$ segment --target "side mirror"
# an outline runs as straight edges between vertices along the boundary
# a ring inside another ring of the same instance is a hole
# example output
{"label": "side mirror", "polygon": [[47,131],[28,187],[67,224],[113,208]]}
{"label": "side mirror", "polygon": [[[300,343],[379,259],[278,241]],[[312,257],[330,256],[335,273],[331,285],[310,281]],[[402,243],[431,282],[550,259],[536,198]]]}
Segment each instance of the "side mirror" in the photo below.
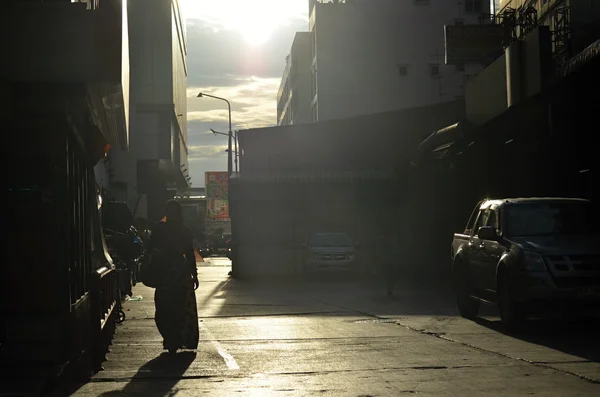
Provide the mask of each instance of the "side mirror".
{"label": "side mirror", "polygon": [[487,240],[498,240],[499,236],[498,237],[497,229],[489,226],[484,226],[479,228],[477,235],[480,239]]}

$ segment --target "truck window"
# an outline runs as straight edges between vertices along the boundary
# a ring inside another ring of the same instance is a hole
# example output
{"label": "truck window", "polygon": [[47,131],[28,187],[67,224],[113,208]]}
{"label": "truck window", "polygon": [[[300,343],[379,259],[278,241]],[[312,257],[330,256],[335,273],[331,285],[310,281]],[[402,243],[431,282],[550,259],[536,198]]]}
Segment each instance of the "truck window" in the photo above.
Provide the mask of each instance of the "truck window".
{"label": "truck window", "polygon": [[562,202],[535,202],[511,205],[506,211],[506,219],[507,235],[513,237],[519,237],[565,235],[586,235],[597,234],[597,227],[594,221],[595,216],[593,206],[589,202],[567,201]]}
{"label": "truck window", "polygon": [[479,216],[474,227],[474,234],[476,235],[480,227],[481,227],[487,224],[487,221],[489,217],[489,209],[487,209],[481,211]]}
{"label": "truck window", "polygon": [[472,212],[464,232],[465,235],[472,235],[473,231],[473,227],[478,216],[481,211],[480,210],[480,203],[479,203]]}
{"label": "truck window", "polygon": [[478,210],[477,212],[472,215],[468,229],[465,230],[465,234],[468,235],[472,235],[476,234],[476,232],[481,225],[481,223],[483,216],[483,210]]}
{"label": "truck window", "polygon": [[489,214],[486,225],[494,228],[498,230],[499,228],[499,224],[498,213],[495,208],[491,210],[489,210]]}

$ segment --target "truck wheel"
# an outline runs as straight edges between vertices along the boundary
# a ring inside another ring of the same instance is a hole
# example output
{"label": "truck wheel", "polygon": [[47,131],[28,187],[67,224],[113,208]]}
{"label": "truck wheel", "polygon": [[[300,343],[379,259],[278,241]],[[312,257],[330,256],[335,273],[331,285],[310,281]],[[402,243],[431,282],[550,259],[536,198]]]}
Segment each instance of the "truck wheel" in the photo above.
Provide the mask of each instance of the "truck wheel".
{"label": "truck wheel", "polygon": [[502,326],[505,332],[509,333],[520,330],[526,318],[525,312],[522,308],[522,306],[511,297],[508,278],[506,272],[507,271],[502,271],[499,276],[498,285],[498,306],[500,313]]}
{"label": "truck wheel", "polygon": [[455,267],[455,284],[457,299],[457,306],[462,317],[472,320],[476,318],[478,314],[480,306],[480,302],[471,297],[471,289],[468,272],[461,263],[457,263]]}

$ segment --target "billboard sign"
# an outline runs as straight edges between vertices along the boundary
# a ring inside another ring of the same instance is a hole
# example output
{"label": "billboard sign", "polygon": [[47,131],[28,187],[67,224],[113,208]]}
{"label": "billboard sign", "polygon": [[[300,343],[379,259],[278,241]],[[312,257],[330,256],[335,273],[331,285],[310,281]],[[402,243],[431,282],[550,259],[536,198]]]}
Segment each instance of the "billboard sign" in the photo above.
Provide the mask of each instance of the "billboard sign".
{"label": "billboard sign", "polygon": [[445,52],[446,64],[452,65],[471,63],[482,63],[486,64],[492,62],[503,53],[504,45],[507,44],[510,38],[510,31],[507,26],[495,24],[480,24],[476,25],[445,25]]}
{"label": "billboard sign", "polygon": [[205,172],[206,199],[207,201],[207,210],[206,212],[208,220],[214,220],[225,221],[229,220],[228,180],[228,172]]}

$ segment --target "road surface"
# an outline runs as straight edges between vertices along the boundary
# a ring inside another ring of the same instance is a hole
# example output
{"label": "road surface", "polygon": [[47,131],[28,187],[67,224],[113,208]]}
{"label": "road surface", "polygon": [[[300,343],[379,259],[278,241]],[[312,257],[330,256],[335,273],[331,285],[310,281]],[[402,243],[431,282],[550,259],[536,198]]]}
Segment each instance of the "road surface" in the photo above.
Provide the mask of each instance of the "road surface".
{"label": "road surface", "polygon": [[142,300],[126,302],[127,320],[120,326],[105,368],[87,384],[70,386],[57,392],[62,395],[93,396],[302,396],[600,396],[600,342],[597,320],[566,322],[534,322],[526,333],[516,338],[498,332],[498,319],[492,309],[482,321],[474,322],[457,317],[452,297],[447,291],[434,291],[414,286],[400,286],[394,299],[387,297],[383,285],[353,282],[263,283],[237,281],[228,279],[229,263],[224,258],[198,264],[201,286],[197,293],[201,340],[197,352],[183,352],[172,358],[162,351],[161,339],[153,320],[153,290],[137,285],[134,295],[142,296]]}

